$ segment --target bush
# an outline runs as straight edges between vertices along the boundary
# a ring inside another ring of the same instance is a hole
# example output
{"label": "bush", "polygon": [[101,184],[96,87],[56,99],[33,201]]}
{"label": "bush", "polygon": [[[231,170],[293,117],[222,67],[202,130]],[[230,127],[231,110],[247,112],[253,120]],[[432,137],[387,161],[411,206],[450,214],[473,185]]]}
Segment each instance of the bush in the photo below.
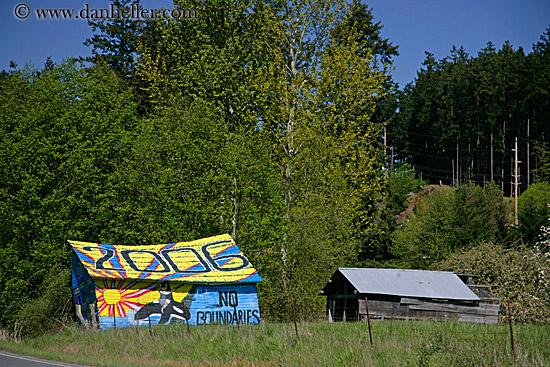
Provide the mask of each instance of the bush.
{"label": "bush", "polygon": [[[514,316],[514,320],[523,322],[546,323],[550,322],[550,284],[547,278],[550,273],[550,261],[549,254],[545,254],[537,249],[523,246],[514,249],[506,248],[502,245],[489,242],[484,242],[469,250],[452,254],[446,259],[434,265],[434,269],[452,271],[458,273],[472,273],[480,276],[478,283],[490,285],[492,294],[496,297],[500,298],[503,302],[510,299]],[[502,314],[507,314],[507,310],[501,309]]]}
{"label": "bush", "polygon": [[56,269],[52,269],[45,277],[43,283],[43,291],[40,297],[24,304],[16,316],[16,324],[20,329],[21,336],[28,337],[32,337],[49,332],[57,330],[73,320],[72,304],[71,273],[70,269],[64,269],[60,271]]}
{"label": "bush", "polygon": [[455,195],[453,188],[443,186],[435,188],[430,192],[426,189],[424,194],[416,198],[414,210],[392,234],[392,253],[398,258],[402,259],[413,268],[426,268],[429,264],[441,259],[452,250],[457,242],[452,212]]}
{"label": "bush", "polygon": [[550,184],[546,182],[542,182],[533,184],[524,192],[518,197],[518,218],[519,230],[523,239],[530,243],[535,243],[537,240],[540,233],[541,226],[545,225],[550,214],[550,209],[547,204],[550,204]]}
{"label": "bush", "polygon": [[369,230],[364,232],[363,236],[360,240],[361,250],[359,254],[359,261],[356,266],[361,267],[365,266],[372,267],[378,267],[387,265],[394,256],[390,253],[391,241],[391,235],[397,226],[397,219],[400,214],[406,210],[409,205],[409,201],[414,195],[422,190],[422,186],[427,183],[416,177],[416,173],[408,164],[396,165],[395,169],[388,172],[385,196],[373,206],[373,210],[371,216],[373,226]]}
{"label": "bush", "polygon": [[425,268],[432,264],[445,258],[450,253],[469,248],[481,241],[492,241],[504,238],[508,233],[506,226],[507,208],[504,202],[503,193],[496,185],[491,183],[482,188],[474,184],[462,185],[457,190],[443,186],[431,186],[424,190],[423,194],[416,197],[414,210],[392,234],[392,250],[393,254],[415,268]]}

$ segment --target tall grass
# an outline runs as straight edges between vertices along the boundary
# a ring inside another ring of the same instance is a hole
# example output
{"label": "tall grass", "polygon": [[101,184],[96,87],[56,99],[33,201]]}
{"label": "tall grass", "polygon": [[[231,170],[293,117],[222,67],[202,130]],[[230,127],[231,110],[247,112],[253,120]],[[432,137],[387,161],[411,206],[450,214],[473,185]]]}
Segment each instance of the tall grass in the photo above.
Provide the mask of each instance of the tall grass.
{"label": "tall grass", "polygon": [[498,366],[550,366],[550,325],[516,325],[514,331],[516,350],[515,358],[512,353],[508,325],[486,325],[452,322],[408,321],[385,321],[372,323],[374,345],[370,345],[367,324],[363,322],[353,323],[298,323],[299,337],[295,336],[294,324],[266,324],[254,326],[223,326],[193,327],[189,337],[186,326],[157,326],[150,332],[148,328],[132,328],[91,331],[69,329],[60,334],[24,340],[18,343],[0,341],[0,349],[30,354],[41,357],[96,366],[313,366]]}

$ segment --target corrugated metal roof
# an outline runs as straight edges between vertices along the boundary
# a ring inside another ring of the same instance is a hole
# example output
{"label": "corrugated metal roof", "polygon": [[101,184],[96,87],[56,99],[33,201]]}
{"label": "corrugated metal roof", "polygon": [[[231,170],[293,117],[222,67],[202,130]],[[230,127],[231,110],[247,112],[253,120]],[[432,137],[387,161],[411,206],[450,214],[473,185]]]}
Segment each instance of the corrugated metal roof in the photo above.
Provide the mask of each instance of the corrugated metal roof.
{"label": "corrugated metal roof", "polygon": [[414,297],[438,299],[461,300],[479,300],[479,297],[468,288],[460,279],[457,275],[451,272],[437,271],[414,270],[392,269],[360,268],[340,268],[338,269],[351,284],[356,288],[358,292],[368,294],[382,294],[406,297]]}
{"label": "corrugated metal roof", "polygon": [[182,242],[158,245],[124,246],[74,241],[69,242],[78,258],[90,276],[94,278],[113,278],[176,281],[181,281],[197,283],[249,283],[263,281],[260,276],[229,235],[221,235],[188,242]]}

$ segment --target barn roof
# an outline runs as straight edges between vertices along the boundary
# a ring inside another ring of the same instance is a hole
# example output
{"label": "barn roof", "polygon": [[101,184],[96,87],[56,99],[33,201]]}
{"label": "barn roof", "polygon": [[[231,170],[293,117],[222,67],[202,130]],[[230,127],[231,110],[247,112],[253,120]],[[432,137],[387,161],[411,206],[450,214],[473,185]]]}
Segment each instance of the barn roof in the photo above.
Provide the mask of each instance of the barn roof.
{"label": "barn roof", "polygon": [[468,288],[460,279],[457,275],[451,272],[439,271],[412,270],[394,269],[359,268],[339,268],[335,274],[340,273],[346,278],[359,293],[366,294],[381,294],[408,297],[455,300],[479,300],[479,297]]}
{"label": "barn roof", "polygon": [[76,255],[91,277],[98,278],[113,278],[179,281],[198,283],[249,283],[263,281],[260,276],[229,235],[221,235],[188,242],[182,242],[156,245],[126,246],[116,246],[105,244],[69,241]]}

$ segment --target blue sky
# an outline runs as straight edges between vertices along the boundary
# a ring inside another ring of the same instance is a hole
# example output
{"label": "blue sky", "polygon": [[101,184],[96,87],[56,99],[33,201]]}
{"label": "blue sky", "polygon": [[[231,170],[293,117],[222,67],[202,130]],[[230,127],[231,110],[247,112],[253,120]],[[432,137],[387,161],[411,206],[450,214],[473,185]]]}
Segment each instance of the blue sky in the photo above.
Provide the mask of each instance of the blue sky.
{"label": "blue sky", "polygon": [[[463,46],[469,54],[474,55],[491,40],[499,49],[507,39],[516,48],[520,46],[528,53],[550,23],[550,0],[371,0],[366,2],[372,10],[376,21],[380,21],[383,26],[382,35],[399,46],[400,56],[395,59],[394,79],[398,81],[402,87],[413,80],[425,57],[425,50],[433,53],[438,59],[449,55],[449,51],[453,45]],[[73,8],[79,10],[88,2],[92,8],[108,7],[109,0],[84,1],[80,0],[2,0],[0,4],[0,70],[8,68],[10,60],[14,60],[20,67],[29,62],[40,68],[49,55],[56,62],[61,62],[65,57],[90,55],[90,49],[81,43],[92,34],[90,28],[84,20],[37,20],[33,13],[26,20],[18,20],[14,14],[15,7],[22,3],[27,4],[31,9],[42,8]],[[171,0],[142,0],[142,4],[148,8],[170,7]]]}

